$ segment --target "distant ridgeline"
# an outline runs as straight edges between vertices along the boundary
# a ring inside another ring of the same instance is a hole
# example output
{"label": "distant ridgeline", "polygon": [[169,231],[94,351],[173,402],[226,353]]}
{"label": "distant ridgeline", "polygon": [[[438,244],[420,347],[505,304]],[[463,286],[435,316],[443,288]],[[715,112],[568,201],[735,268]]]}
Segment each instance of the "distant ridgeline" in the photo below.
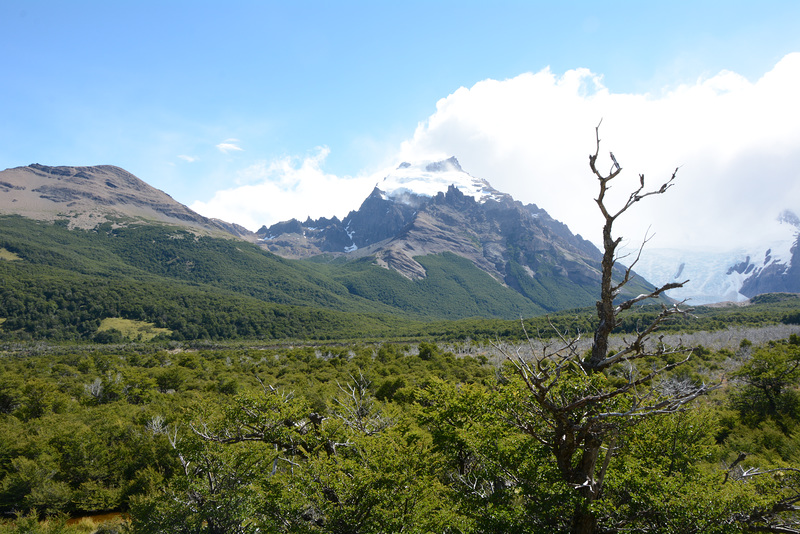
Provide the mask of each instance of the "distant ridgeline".
{"label": "distant ridgeline", "polygon": [[[599,250],[535,205],[524,205],[466,174],[454,158],[421,166],[403,165],[376,188],[360,207],[342,220],[290,221],[260,230],[257,236],[233,225],[204,218],[117,167],[23,167],[0,172],[0,297],[0,339],[96,340],[101,341],[167,339],[297,339],[301,340],[403,338],[424,336],[521,335],[517,319],[547,314],[558,322],[559,311],[586,308],[579,315],[593,322],[598,283]],[[636,294],[652,287],[639,277],[626,287]]]}

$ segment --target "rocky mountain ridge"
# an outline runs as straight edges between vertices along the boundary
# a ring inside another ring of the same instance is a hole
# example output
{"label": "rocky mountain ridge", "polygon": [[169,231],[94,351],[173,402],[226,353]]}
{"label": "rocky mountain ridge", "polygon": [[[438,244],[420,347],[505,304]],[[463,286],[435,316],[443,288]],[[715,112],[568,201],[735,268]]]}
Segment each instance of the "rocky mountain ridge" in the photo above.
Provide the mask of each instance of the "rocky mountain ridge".
{"label": "rocky mountain ridge", "polygon": [[111,165],[89,166],[61,166],[53,167],[37,164],[9,169],[0,172],[0,214],[13,214],[46,221],[65,220],[70,227],[93,228],[105,221],[124,219],[153,220],[187,226],[206,232],[231,234],[238,237],[253,239],[253,234],[241,226],[201,216],[165,193],[151,186],[127,171]]}
{"label": "rocky mountain ridge", "polygon": [[[109,165],[88,167],[31,165],[0,171],[0,214],[12,214],[47,221],[62,221],[70,227],[93,228],[106,221],[156,221],[188,227],[203,234],[243,238],[287,258],[310,258],[371,259],[374,264],[397,272],[410,280],[423,280],[427,273],[418,257],[449,252],[466,259],[501,284],[539,302],[544,294],[568,293],[581,298],[556,299],[554,306],[591,304],[597,295],[584,289],[596,283],[599,250],[533,204],[525,205],[498,191],[486,181],[466,174],[454,157],[440,162],[404,163],[384,178],[358,208],[342,219],[292,220],[262,228],[255,234],[236,224],[203,217],[125,170]],[[646,249],[635,271],[657,284],[690,278],[686,288],[670,291],[669,296],[680,301],[687,298],[695,305],[726,301],[740,302],[766,292],[800,292],[800,218],[788,209],[778,216],[786,235],[752,249],[722,252]]]}
{"label": "rocky mountain ridge", "polygon": [[545,309],[589,305],[596,301],[601,253],[592,243],[570,232],[568,227],[534,204],[525,205],[496,190],[485,180],[476,179],[463,171],[454,157],[440,162],[427,162],[415,165],[404,163],[377,185],[358,210],[352,211],[343,219],[293,220],[263,227],[257,231],[262,247],[289,259],[326,255],[332,257],[355,258],[372,257],[377,265],[393,270],[412,280],[425,279],[425,269],[416,258],[448,252],[467,259],[500,283],[515,290],[535,302],[548,302]]}
{"label": "rocky mountain ridge", "polygon": [[[203,217],[126,171],[114,166],[83,167],[30,165],[0,172],[0,222],[3,226],[0,261],[11,257],[34,263],[58,255],[60,268],[82,280],[91,270],[114,278],[114,273],[165,277],[163,284],[190,282],[211,290],[234,290],[271,304],[319,307],[342,313],[374,313],[426,319],[455,319],[478,317],[513,319],[547,312],[590,305],[596,300],[598,251],[532,204],[527,207],[463,172],[455,159],[426,165],[420,180],[413,165],[403,166],[392,181],[383,181],[361,206],[343,220],[291,221],[270,227],[277,236],[250,247],[233,237],[242,237],[255,244],[257,237],[235,225]],[[274,246],[290,249],[295,258],[316,256],[313,261],[292,261],[268,253]],[[447,180],[451,186],[430,196],[419,190],[437,181]],[[39,227],[25,219],[56,223],[40,226],[44,231],[24,230]],[[92,256],[89,268],[77,259]],[[103,262],[117,263],[108,274]],[[57,236],[54,243],[43,237]]]}

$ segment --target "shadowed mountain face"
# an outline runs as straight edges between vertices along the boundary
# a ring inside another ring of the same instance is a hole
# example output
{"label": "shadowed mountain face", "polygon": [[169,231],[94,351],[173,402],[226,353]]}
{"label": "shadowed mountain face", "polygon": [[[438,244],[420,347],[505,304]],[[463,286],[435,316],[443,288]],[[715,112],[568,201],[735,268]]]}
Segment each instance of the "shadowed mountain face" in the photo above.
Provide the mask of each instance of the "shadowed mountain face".
{"label": "shadowed mountain face", "polygon": [[[601,252],[588,241],[571,233],[567,227],[533,204],[525,205],[494,189],[484,180],[478,180],[463,172],[455,158],[446,161],[415,166],[404,164],[377,186],[357,211],[353,211],[343,219],[294,220],[262,228],[257,232],[263,247],[284,257],[301,258],[323,254],[353,259],[368,256],[378,265],[396,271],[411,280],[425,279],[427,273],[419,258],[436,254],[451,253],[464,258],[502,284],[515,290],[548,310],[592,304],[597,298]],[[452,179],[446,190],[430,195],[432,181],[441,185]]]}
{"label": "shadowed mountain face", "polygon": [[776,243],[765,251],[763,259],[755,257],[750,262],[750,256],[741,264],[731,267],[728,272],[737,271],[746,275],[743,281],[740,293],[748,297],[753,297],[762,293],[785,292],[800,293],[800,217],[790,210],[785,210],[776,218],[782,227],[787,229],[791,233],[780,243]]}
{"label": "shadowed mountain face", "polygon": [[800,238],[797,238],[791,247],[789,256],[785,258],[773,258],[771,249],[766,250],[762,261],[750,261],[749,257],[743,262],[731,267],[729,271],[740,272],[747,276],[743,281],[740,293],[748,297],[753,297],[760,294],[781,292],[800,293]]}
{"label": "shadowed mountain face", "polygon": [[174,223],[212,232],[224,232],[241,237],[253,236],[250,232],[239,226],[203,217],[173,199],[165,193],[152,187],[132,174],[118,167],[107,165],[87,167],[73,167],[67,166],[51,167],[35,164],[25,167],[8,169],[0,173],[0,214],[14,214],[41,220],[67,219],[72,227],[92,228],[105,221],[119,218],[153,220],[168,223]]}

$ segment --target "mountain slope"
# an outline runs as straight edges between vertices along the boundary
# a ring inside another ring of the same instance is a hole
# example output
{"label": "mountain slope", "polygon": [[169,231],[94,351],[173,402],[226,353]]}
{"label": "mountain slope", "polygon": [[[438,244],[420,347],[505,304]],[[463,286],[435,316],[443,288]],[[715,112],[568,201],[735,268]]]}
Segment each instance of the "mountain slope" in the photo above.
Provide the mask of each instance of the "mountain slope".
{"label": "mountain slope", "polygon": [[[524,205],[496,190],[487,181],[474,178],[462,170],[455,158],[443,161],[413,165],[404,163],[382,181],[359,208],[340,221],[336,219],[308,220],[302,223],[294,220],[262,228],[257,232],[263,247],[285,257],[300,258],[323,254],[348,259],[370,258],[375,265],[395,271],[412,281],[423,281],[430,275],[423,258],[449,253],[465,259],[494,279],[499,286],[513,290],[539,309],[547,311],[590,305],[596,301],[601,254],[591,243],[571,233],[565,225],[551,218],[546,211],[532,204]],[[628,288],[638,294],[649,285],[638,277]]]}
{"label": "mountain slope", "polygon": [[800,293],[800,218],[793,212],[786,210],[777,218],[787,235],[781,240],[777,240],[769,245],[761,258],[756,255],[748,265],[739,264],[731,267],[729,271],[738,272],[747,275],[739,292],[749,297],[765,293],[784,292]]}
{"label": "mountain slope", "polygon": [[157,221],[169,224],[178,224],[218,235],[225,233],[241,237],[253,236],[243,227],[203,217],[173,199],[165,193],[152,187],[129,172],[110,165],[87,167],[58,166],[54,167],[33,164],[26,167],[8,169],[0,173],[0,214],[13,214],[40,220],[67,220],[70,227],[92,228],[103,222],[120,218]]}
{"label": "mountain slope", "polygon": [[156,224],[139,223],[116,227],[110,223],[105,223],[92,230],[68,229],[62,224],[46,224],[19,217],[0,217],[0,248],[11,252],[22,261],[4,263],[17,266],[28,265],[45,266],[88,276],[148,281],[165,279],[195,286],[232,292],[272,303],[325,308],[340,311],[366,313],[378,312],[400,314],[402,310],[383,307],[351,295],[344,286],[318,273],[314,267],[280,258],[244,241],[210,236],[199,236],[186,228]]}
{"label": "mountain slope", "polygon": [[[418,166],[403,165],[343,220],[291,221],[264,229],[260,246],[236,237],[237,233],[256,240],[233,225],[204,218],[127,172],[115,167],[23,167],[0,172],[0,274],[7,283],[1,289],[0,333],[13,336],[38,335],[87,339],[102,318],[115,317],[146,321],[172,330],[179,338],[300,335],[311,332],[328,336],[337,329],[369,335],[391,324],[396,332],[409,322],[474,317],[516,319],[595,303],[600,252],[535,205],[524,205],[463,172],[455,159]],[[274,248],[306,259],[300,261],[276,256],[264,248]],[[446,191],[433,192],[448,183]]]}
{"label": "mountain slope", "polygon": [[182,228],[152,224],[113,230],[109,222],[93,230],[68,229],[65,224],[53,224],[15,216],[0,216],[0,339],[86,340],[94,338],[103,319],[113,317],[146,322],[170,330],[172,339],[234,339],[243,337],[269,339],[315,339],[388,335],[407,323],[399,311],[354,297],[337,283],[315,275],[311,270],[274,257],[243,241],[210,237],[200,237]]}
{"label": "mountain slope", "polygon": [[[294,262],[267,253],[231,237],[242,232],[234,225],[206,219],[118,167],[48,167],[33,165],[0,172],[0,213],[19,215],[23,220],[5,219],[1,228],[5,250],[32,263],[73,271],[82,275],[166,278],[236,293],[274,304],[317,307],[349,313],[377,313],[430,319],[478,316],[511,318],[541,313],[546,309],[514,293],[469,264],[460,263],[454,256],[430,261],[452,264],[439,269],[458,271],[460,277],[443,277],[418,284],[408,278],[397,279],[375,264],[354,269],[347,265]],[[56,226],[43,226],[36,230],[22,223],[27,218],[54,222]],[[410,213],[406,204],[396,204],[399,224],[403,225]],[[370,227],[362,212],[362,222],[354,215],[354,224],[363,230]],[[379,225],[375,235],[365,237],[380,240],[388,234]],[[342,231],[343,247],[354,246],[346,231]],[[51,241],[38,242],[30,236],[50,234]],[[392,221],[384,218],[384,226]],[[363,235],[356,242],[363,243]]]}
{"label": "mountain slope", "polygon": [[429,319],[441,318],[456,319],[471,317],[518,318],[542,314],[547,311],[510,288],[501,285],[486,273],[477,268],[468,260],[449,252],[418,257],[428,274],[424,279],[412,281],[395,271],[379,267],[374,262],[374,258],[366,257],[346,262],[319,264],[320,268],[329,273],[331,277],[344,285],[352,294],[404,310],[417,316]]}

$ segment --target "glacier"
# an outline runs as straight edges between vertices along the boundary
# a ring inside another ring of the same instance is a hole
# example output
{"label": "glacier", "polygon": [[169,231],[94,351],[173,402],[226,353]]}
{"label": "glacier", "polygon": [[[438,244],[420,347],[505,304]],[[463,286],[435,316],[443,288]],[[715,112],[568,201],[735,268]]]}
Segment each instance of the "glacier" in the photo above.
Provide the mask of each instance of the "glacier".
{"label": "glacier", "polygon": [[[685,250],[670,248],[644,249],[639,260],[632,269],[656,286],[672,282],[690,281],[685,286],[665,293],[671,298],[697,305],[725,302],[743,302],[749,299],[740,292],[747,279],[757,275],[770,265],[781,265],[788,269],[792,261],[792,249],[798,240],[798,224],[782,214],[773,230],[768,235],[763,243],[727,251]],[[620,262],[628,266],[635,257],[634,252]]]}

